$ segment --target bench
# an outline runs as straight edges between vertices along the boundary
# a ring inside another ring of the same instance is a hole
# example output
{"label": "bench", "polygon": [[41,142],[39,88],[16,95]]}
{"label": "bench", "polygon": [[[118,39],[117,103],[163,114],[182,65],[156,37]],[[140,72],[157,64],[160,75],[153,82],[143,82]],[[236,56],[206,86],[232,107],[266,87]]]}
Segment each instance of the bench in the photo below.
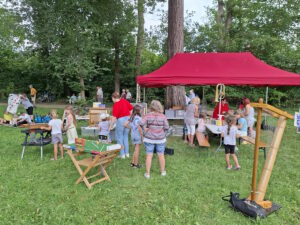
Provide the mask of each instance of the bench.
{"label": "bench", "polygon": [[[259,148],[260,149],[264,151],[264,159],[266,159],[266,148],[271,147],[265,143],[260,141]],[[251,144],[255,145],[255,139],[248,136],[243,136],[239,138],[241,138],[241,139]]]}

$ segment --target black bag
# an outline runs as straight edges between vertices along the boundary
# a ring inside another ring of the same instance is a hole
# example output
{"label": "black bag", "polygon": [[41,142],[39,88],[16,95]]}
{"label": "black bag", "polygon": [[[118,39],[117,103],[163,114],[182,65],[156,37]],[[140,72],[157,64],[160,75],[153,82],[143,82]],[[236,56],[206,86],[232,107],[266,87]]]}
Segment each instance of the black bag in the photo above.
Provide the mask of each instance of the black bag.
{"label": "black bag", "polygon": [[[256,202],[245,199],[247,198],[241,199],[239,197],[239,193],[234,193],[230,192],[230,194],[231,195],[222,197],[222,198],[224,201],[228,201],[231,203],[232,208],[243,213],[244,215],[249,216],[255,218],[259,217],[261,218],[265,218],[268,214],[265,209],[256,203]],[[230,197],[229,201],[228,199],[228,197]]]}
{"label": "black bag", "polygon": [[[174,155],[174,149],[168,148],[166,146],[164,153],[166,155]],[[156,148],[155,148],[153,153],[156,154],[157,152]]]}
{"label": "black bag", "polygon": [[164,154],[167,155],[174,155],[174,149],[169,148],[165,148],[165,150]]}

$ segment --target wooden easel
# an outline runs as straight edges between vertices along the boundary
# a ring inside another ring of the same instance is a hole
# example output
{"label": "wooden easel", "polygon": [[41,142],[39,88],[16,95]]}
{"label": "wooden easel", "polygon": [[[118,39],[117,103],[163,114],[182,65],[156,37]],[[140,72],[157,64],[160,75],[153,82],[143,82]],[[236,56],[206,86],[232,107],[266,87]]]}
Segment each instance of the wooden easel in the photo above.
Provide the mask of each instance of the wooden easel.
{"label": "wooden easel", "polygon": [[[251,106],[257,108],[258,113],[257,114],[256,137],[255,141],[254,158],[253,164],[252,187],[251,194],[248,199],[254,201],[258,204],[262,206],[263,208],[267,209],[272,207],[272,202],[268,201],[264,201],[265,194],[276,158],[285,128],[287,119],[294,119],[293,116],[270,105],[263,103],[263,99],[261,98],[258,103],[250,103]],[[263,143],[260,141],[261,127],[261,119],[263,111],[278,119],[277,125],[265,162],[258,186],[256,189],[257,170],[258,156],[259,148],[261,148]]]}

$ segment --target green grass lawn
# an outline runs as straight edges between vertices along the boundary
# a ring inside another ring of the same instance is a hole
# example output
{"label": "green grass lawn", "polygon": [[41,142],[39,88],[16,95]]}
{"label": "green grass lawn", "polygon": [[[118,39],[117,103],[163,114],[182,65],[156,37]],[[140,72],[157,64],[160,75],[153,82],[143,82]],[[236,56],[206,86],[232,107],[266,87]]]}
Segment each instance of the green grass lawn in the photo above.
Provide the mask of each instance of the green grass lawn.
{"label": "green grass lawn", "polygon": [[[278,155],[267,191],[266,198],[271,200],[281,205],[282,209],[263,220],[251,220],[229,208],[229,203],[221,200],[222,196],[228,195],[230,191],[239,192],[243,198],[250,194],[252,173],[253,145],[239,145],[239,159],[242,169],[238,171],[226,171],[225,166],[225,160],[224,153],[213,154],[217,146],[218,139],[211,136],[210,141],[212,145],[210,149],[187,147],[180,138],[169,137],[167,146],[175,149],[175,156],[166,156],[166,177],[160,177],[157,156],[154,157],[150,180],[144,179],[145,168],[139,169],[129,168],[130,160],[115,159],[107,170],[112,182],[103,182],[88,190],[84,184],[73,185],[79,175],[67,154],[64,159],[54,162],[49,160],[53,155],[53,147],[49,144],[44,151],[44,160],[40,159],[39,148],[30,147],[26,149],[24,159],[20,161],[21,151],[21,143],[24,137],[19,128],[0,127],[0,224],[126,224],[273,224],[300,224],[300,138],[289,120]],[[259,155],[259,172],[264,162],[262,151]],[[143,164],[145,158],[144,147],[139,158]],[[0,107],[0,113],[4,112],[4,107]],[[45,113],[48,109],[38,110]]]}

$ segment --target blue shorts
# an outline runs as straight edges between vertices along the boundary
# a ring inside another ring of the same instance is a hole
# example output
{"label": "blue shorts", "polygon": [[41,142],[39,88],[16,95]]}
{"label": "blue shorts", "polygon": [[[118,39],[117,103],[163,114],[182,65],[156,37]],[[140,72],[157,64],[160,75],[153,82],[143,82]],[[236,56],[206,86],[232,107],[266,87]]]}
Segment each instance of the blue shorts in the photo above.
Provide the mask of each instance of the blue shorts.
{"label": "blue shorts", "polygon": [[131,133],[131,138],[132,144],[135,144],[133,145],[138,144],[142,144],[142,139],[140,134],[135,133]]}
{"label": "blue shorts", "polygon": [[149,154],[153,154],[154,150],[155,148],[157,153],[158,154],[164,154],[165,148],[165,143],[158,144],[154,144],[145,142],[144,145],[145,143],[146,153]]}

